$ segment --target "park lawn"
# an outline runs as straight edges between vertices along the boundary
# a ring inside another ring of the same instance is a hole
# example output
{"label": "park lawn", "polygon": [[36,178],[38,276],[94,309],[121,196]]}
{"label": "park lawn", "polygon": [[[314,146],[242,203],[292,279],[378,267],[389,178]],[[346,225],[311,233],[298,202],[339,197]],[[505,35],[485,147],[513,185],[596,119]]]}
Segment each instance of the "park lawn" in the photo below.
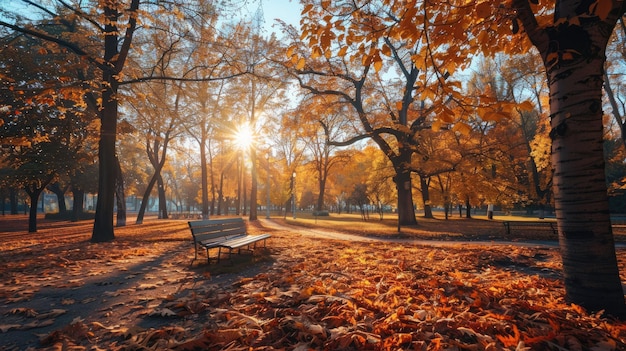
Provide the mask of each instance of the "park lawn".
{"label": "park lawn", "polygon": [[[297,230],[272,230],[267,249],[237,256],[234,262],[207,265],[204,260],[193,261],[191,236],[184,220],[146,220],[144,224],[116,228],[116,242],[90,244],[91,222],[62,222],[40,221],[39,233],[27,234],[19,222],[3,217],[0,232],[0,350],[44,349],[49,350],[136,350],[153,349],[262,350],[353,349],[389,350],[402,349],[433,350],[536,350],[573,349],[626,350],[626,325],[601,313],[589,313],[580,307],[565,303],[557,249],[543,246],[529,247],[502,245],[481,246],[465,242],[433,247],[381,242],[350,242],[312,238]],[[452,222],[439,220],[437,226],[441,233],[456,233]],[[626,252],[619,248],[620,270],[626,271]],[[269,231],[258,223],[248,226],[251,233]],[[473,221],[460,221],[469,232]],[[362,224],[360,232],[370,226]]]}

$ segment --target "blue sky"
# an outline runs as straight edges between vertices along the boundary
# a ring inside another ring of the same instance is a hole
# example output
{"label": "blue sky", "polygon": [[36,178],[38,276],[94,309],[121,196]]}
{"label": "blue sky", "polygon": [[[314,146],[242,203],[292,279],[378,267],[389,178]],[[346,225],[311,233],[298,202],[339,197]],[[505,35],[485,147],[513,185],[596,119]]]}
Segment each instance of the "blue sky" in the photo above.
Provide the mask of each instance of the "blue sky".
{"label": "blue sky", "polygon": [[299,2],[299,0],[254,0],[249,2],[248,6],[247,6],[250,11],[250,15],[254,14],[259,6],[260,1],[261,2],[265,20],[265,28],[269,31],[273,31],[272,26],[276,24],[275,18],[276,20],[278,18],[294,26],[299,29],[300,16],[302,7]]}

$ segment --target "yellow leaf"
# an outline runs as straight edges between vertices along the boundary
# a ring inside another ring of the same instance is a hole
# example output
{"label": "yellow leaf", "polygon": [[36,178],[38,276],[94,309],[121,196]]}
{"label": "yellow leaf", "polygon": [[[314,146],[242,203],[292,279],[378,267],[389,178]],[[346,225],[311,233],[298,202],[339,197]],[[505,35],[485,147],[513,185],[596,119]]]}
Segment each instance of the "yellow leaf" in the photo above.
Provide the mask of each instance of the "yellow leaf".
{"label": "yellow leaf", "polygon": [[301,13],[303,15],[307,14],[313,7],[313,4],[307,4],[303,9]]}
{"label": "yellow leaf", "polygon": [[392,54],[391,50],[388,45],[383,45],[381,50],[383,54],[387,56],[391,56]]}
{"label": "yellow leaf", "polygon": [[382,67],[382,61],[378,60],[380,61],[375,61],[374,63],[374,67],[376,71],[376,72],[380,71],[380,70]]}
{"label": "yellow leaf", "polygon": [[341,57],[345,56],[347,52],[348,46],[342,46],[337,55],[340,57]]}
{"label": "yellow leaf", "polygon": [[290,58],[291,57],[293,56],[294,52],[297,47],[296,45],[293,45],[289,47],[286,52],[286,56]]}
{"label": "yellow leaf", "polygon": [[298,61],[297,66],[296,64],[296,69],[300,70],[304,68],[305,64],[305,62],[304,58],[300,58]]}
{"label": "yellow leaf", "polygon": [[530,111],[534,110],[534,104],[529,100],[525,100],[525,101],[520,104],[519,104],[518,108],[521,110],[526,111]]}
{"label": "yellow leaf", "polygon": [[313,48],[312,46],[312,50],[311,57],[314,59],[316,59],[322,56],[322,52],[319,46],[314,46]]}
{"label": "yellow leaf", "polygon": [[463,122],[459,122],[455,124],[452,129],[456,132],[458,132],[465,136],[469,135],[471,131],[471,127],[467,124]]}

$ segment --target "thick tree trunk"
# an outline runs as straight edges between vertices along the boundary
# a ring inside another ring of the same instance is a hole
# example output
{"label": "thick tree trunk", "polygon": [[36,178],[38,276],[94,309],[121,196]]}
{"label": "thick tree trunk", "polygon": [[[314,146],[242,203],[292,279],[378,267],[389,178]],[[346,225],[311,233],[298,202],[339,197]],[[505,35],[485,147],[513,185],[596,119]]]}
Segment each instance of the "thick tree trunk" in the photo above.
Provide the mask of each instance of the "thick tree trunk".
{"label": "thick tree trunk", "polygon": [[604,168],[603,139],[602,84],[604,57],[595,57],[591,59],[583,60],[548,71],[550,93],[552,153],[552,162],[554,170],[554,192],[567,300],[595,311],[603,309],[616,315],[625,316],[624,296],[618,269],[611,224]]}
{"label": "thick tree trunk", "polygon": [[470,199],[469,195],[467,195],[465,200],[466,212],[466,218],[471,218],[471,206]]}
{"label": "thick tree trunk", "polygon": [[73,202],[71,220],[73,222],[78,221],[80,217],[80,216],[83,212],[84,200],[84,191],[80,189],[74,189],[72,190]]}
{"label": "thick tree trunk", "polygon": [[320,178],[319,181],[319,195],[317,200],[316,211],[322,211],[323,209],[324,204],[325,188],[326,182],[326,178]]}
{"label": "thick tree trunk", "polygon": [[612,315],[626,317],[626,307],[616,257],[610,217],[604,169],[602,91],[606,46],[617,19],[624,14],[622,1],[603,1],[604,10],[608,4],[611,8],[601,16],[588,16],[589,7],[575,1],[557,2],[552,26],[539,26],[528,1],[524,0],[513,0],[513,4],[528,36],[541,55],[546,69],[550,94],[550,106],[552,150],[553,188],[567,300],[595,311],[603,310]]}
{"label": "thick tree trunk", "polygon": [[[113,216],[115,201],[116,163],[116,142],[118,107],[117,93],[118,85],[115,76],[116,72],[109,70],[103,70],[102,97],[102,107],[100,113],[101,124],[98,156],[99,164],[98,194],[94,224],[91,241],[94,242],[108,242],[114,240],[114,233]],[[105,61],[109,61],[114,56],[118,54],[117,43],[117,36],[109,35],[105,37]],[[108,11],[114,11],[109,8]]]}
{"label": "thick tree trunk", "polygon": [[393,178],[396,185],[398,196],[398,226],[413,225],[417,224],[412,196],[411,172],[407,170],[404,171],[396,170],[396,176]]}

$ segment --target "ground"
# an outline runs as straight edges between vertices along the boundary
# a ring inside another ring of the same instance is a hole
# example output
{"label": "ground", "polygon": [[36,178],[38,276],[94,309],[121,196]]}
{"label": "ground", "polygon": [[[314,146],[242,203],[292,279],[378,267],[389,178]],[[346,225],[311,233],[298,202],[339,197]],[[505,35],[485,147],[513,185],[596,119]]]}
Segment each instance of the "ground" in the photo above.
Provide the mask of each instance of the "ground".
{"label": "ground", "polygon": [[[91,222],[57,222],[40,220],[38,233],[26,233],[25,217],[0,217],[0,350],[145,350],[150,349],[195,350],[309,350],[400,350],[626,350],[626,324],[599,313],[589,313],[578,306],[565,303],[558,250],[548,233],[522,233],[511,242],[490,242],[501,236],[502,223],[473,220],[421,220],[417,228],[404,228],[401,234],[372,223],[368,225],[354,223],[343,227],[322,221],[276,219],[249,224],[250,233],[269,232],[272,236],[264,250],[236,255],[234,260],[208,265],[205,255],[194,261],[191,237],[185,221],[148,219],[142,224],[116,228],[116,239],[113,243],[90,244]],[[626,271],[626,250],[617,248],[622,273]],[[294,227],[294,222],[317,228]],[[526,245],[523,240],[543,240]],[[358,235],[346,236],[333,230]],[[445,239],[434,243],[422,240]]]}

